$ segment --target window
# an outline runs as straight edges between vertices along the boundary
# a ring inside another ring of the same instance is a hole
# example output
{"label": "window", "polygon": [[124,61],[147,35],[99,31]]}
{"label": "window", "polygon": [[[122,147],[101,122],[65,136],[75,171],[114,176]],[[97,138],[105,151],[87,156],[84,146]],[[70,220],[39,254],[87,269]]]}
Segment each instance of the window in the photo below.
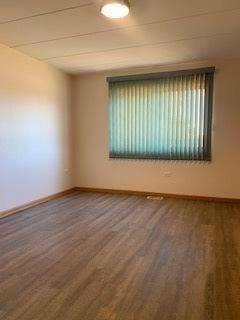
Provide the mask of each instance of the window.
{"label": "window", "polygon": [[202,69],[151,74],[138,75],[108,78],[109,86],[109,130],[110,158],[156,159],[177,160],[203,160],[207,161],[211,160],[211,129],[213,82],[214,68],[206,68]]}

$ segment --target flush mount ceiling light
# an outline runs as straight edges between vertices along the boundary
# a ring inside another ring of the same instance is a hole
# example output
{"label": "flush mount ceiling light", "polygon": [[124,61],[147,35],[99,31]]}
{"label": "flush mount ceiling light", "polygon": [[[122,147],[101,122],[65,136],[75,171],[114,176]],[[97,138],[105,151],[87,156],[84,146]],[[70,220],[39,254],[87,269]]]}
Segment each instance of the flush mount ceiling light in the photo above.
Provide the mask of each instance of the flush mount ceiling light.
{"label": "flush mount ceiling light", "polygon": [[122,18],[128,15],[129,13],[130,8],[130,4],[128,0],[106,0],[105,2],[104,0],[100,10],[103,15],[109,18],[114,19]]}

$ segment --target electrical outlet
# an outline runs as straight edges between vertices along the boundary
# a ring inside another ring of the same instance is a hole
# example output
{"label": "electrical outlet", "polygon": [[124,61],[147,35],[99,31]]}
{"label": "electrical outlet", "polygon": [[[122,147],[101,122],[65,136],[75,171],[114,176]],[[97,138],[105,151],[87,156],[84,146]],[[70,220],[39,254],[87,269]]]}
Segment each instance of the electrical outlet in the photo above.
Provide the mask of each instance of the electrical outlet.
{"label": "electrical outlet", "polygon": [[163,176],[166,177],[171,177],[172,173],[168,171],[167,171],[163,173]]}

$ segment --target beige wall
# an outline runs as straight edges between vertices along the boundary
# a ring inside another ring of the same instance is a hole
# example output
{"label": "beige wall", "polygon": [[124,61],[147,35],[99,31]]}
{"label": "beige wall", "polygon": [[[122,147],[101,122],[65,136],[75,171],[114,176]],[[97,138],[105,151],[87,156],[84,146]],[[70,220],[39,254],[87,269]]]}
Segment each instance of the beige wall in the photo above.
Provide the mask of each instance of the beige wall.
{"label": "beige wall", "polygon": [[[220,61],[138,70],[131,70],[106,74],[102,73],[75,77],[73,84],[73,116],[71,105],[71,89],[72,81],[70,77],[43,63],[26,56],[4,46],[0,46],[0,188],[0,212],[48,195],[70,188],[75,185],[86,187],[122,189],[213,196],[240,198],[240,92],[239,88],[240,78],[240,60],[230,61]],[[210,164],[159,161],[108,160],[108,97],[106,76],[187,68],[215,65],[217,69],[215,80],[214,107],[213,160]],[[74,144],[74,157],[75,161],[74,172],[75,181],[73,181],[72,154],[72,140]],[[74,119],[74,139],[72,139],[72,115]]]}
{"label": "beige wall", "polygon": [[71,128],[71,108],[70,93],[71,79],[59,71],[43,63],[26,56],[4,46],[0,46],[0,164],[0,211],[8,209],[57,192],[72,187]]}
{"label": "beige wall", "polygon": [[[233,61],[218,61],[203,63],[180,65],[162,68],[155,68],[143,70],[133,70],[125,72],[106,74],[102,73],[75,77],[74,82],[75,153],[75,185],[83,187],[108,188],[184,194],[210,196],[240,198],[240,74],[240,60]],[[216,65],[217,70],[215,78],[214,103],[214,116],[213,147],[212,151],[213,159],[211,163],[207,164],[188,162],[155,161],[113,160],[108,160],[108,90],[106,80],[106,76],[112,75],[178,69]]]}

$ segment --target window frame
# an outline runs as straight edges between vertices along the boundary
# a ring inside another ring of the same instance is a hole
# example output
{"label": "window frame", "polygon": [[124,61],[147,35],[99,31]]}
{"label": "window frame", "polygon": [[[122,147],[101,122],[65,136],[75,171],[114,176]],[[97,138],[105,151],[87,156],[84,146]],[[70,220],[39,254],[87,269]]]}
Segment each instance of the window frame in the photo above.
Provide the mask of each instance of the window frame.
{"label": "window frame", "polygon": [[[213,92],[215,67],[208,67],[206,68],[190,69],[156,73],[139,74],[122,76],[113,77],[109,77],[106,79],[110,87],[110,83],[122,82],[126,82],[140,80],[158,80],[166,78],[171,78],[183,76],[190,76],[194,75],[205,74],[205,82],[204,117],[204,125],[203,140],[205,144],[203,150],[203,159],[195,159],[177,158],[163,157],[163,155],[155,156],[153,157],[141,155],[121,155],[111,154],[110,145],[109,146],[109,159],[124,159],[147,160],[156,160],[179,161],[212,161],[212,124],[213,102]],[[110,116],[109,118],[109,126],[110,124]],[[110,101],[109,106],[110,108]]]}

